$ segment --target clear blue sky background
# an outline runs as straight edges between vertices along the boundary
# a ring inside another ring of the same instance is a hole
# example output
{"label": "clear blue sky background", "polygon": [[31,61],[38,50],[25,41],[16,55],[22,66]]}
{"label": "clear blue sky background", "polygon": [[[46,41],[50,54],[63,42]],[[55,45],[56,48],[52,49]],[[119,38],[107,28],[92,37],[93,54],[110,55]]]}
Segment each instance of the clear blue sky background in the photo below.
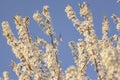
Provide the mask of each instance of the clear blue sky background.
{"label": "clear blue sky background", "polygon": [[[49,41],[49,38],[45,35],[44,34],[42,30],[41,32],[41,28],[38,27],[37,23],[33,20],[32,16],[35,10],[39,10],[41,13],[43,5],[47,5],[50,7],[50,11],[54,28],[56,32],[56,36],[57,38],[59,34],[62,34],[62,38],[63,40],[59,47],[59,51],[60,53],[59,58],[62,62],[61,66],[62,64],[63,72],[68,66],[73,65],[74,65],[74,60],[73,62],[71,51],[69,47],[68,46],[68,42],[72,40],[76,41],[79,39],[77,38],[82,38],[82,37],[73,26],[66,16],[65,12],[64,11],[65,7],[69,4],[72,6],[76,13],[79,18],[82,19],[79,15],[79,9],[78,5],[79,1],[81,3],[84,1],[88,2],[90,6],[90,8],[93,14],[94,20],[95,29],[99,39],[100,39],[102,35],[101,30],[101,24],[103,19],[103,15],[105,14],[107,15],[109,20],[110,20],[111,26],[110,25],[111,30],[110,35],[113,35],[115,32],[116,34],[115,25],[110,17],[113,13],[118,14],[116,15],[120,16],[120,4],[118,4],[117,5],[116,0],[32,0],[34,1],[28,0],[0,0],[0,23],[5,20],[9,21],[10,25],[16,37],[17,35],[17,30],[15,29],[15,25],[13,20],[13,16],[17,15],[15,14],[20,14],[24,17],[26,16],[30,16],[30,22],[29,29],[32,36],[32,37],[37,36],[39,36]],[[2,72],[5,70],[9,71],[10,73],[10,75],[13,80],[17,80],[15,73],[12,70],[9,66],[10,63],[12,59],[18,61],[13,54],[10,46],[8,46],[5,38],[2,34],[2,30],[0,26],[0,76],[2,76]],[[89,65],[88,67],[87,74],[89,76],[94,80],[96,80],[96,74],[93,67]]]}

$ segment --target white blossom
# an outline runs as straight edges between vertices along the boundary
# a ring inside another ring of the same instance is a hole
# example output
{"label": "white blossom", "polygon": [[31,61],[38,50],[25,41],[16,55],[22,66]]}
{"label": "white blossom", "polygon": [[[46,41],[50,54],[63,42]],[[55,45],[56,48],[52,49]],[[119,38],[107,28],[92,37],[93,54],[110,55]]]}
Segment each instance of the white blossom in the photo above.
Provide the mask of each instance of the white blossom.
{"label": "white blossom", "polygon": [[9,73],[6,71],[4,71],[3,74],[4,80],[9,80]]}
{"label": "white blossom", "polygon": [[[77,42],[73,41],[70,41],[68,45],[71,49],[72,54],[74,59],[75,64],[76,65],[68,67],[63,73],[62,70],[61,65],[59,59],[58,61],[58,56],[59,52],[58,47],[61,41],[61,35],[58,39],[53,37],[55,37],[54,27],[53,29],[53,27],[49,10],[49,6],[44,6],[41,14],[37,11],[33,14],[33,18],[42,28],[46,35],[48,35],[51,41],[47,41],[41,38],[37,37],[36,36],[35,42],[32,38],[29,32],[29,28],[28,27],[30,18],[26,17],[22,18],[22,16],[18,15],[14,16],[14,21],[16,25],[16,29],[18,30],[18,38],[17,40],[13,33],[8,22],[3,20],[2,25],[2,30],[3,34],[7,40],[8,45],[10,45],[14,54],[19,61],[16,64],[16,62],[12,60],[11,67],[17,76],[19,80],[71,80],[92,80],[86,74],[87,66],[91,61],[93,65],[99,80],[120,80],[120,36],[116,34],[112,35],[113,36],[108,36],[108,32],[110,31],[109,22],[106,16],[104,16],[102,24],[102,35],[103,33],[102,39],[97,38],[97,36],[94,29],[93,18],[92,14],[87,3],[83,2],[82,4],[79,4],[80,10],[80,16],[85,20],[81,21],[77,18],[77,17],[72,7],[69,5],[65,8],[65,12],[66,12],[68,19],[70,19],[77,30],[84,38],[82,39],[79,38]],[[116,28],[119,32],[120,30],[120,18],[119,18],[114,14],[112,16],[113,20],[118,24],[116,24]],[[3,71],[3,79],[1,76],[0,80],[10,80],[9,74],[6,70],[4,73]]]}

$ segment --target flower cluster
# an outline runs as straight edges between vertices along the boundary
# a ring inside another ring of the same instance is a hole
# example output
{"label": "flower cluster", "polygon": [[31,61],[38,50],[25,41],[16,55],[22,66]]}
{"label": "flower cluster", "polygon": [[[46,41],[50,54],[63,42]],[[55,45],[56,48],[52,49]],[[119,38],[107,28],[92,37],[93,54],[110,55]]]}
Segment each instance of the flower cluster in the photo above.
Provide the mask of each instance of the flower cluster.
{"label": "flower cluster", "polygon": [[[84,39],[80,39],[79,38],[77,42],[73,41],[69,41],[69,45],[72,51],[73,58],[76,65],[68,67],[65,71],[66,72],[62,72],[62,70],[60,62],[58,59],[59,50],[58,49],[59,44],[62,40],[60,35],[58,39],[53,37],[56,35],[53,28],[48,6],[44,6],[41,14],[37,11],[33,14],[33,18],[39,25],[43,27],[43,32],[50,37],[50,43],[49,43],[45,40],[39,37],[36,37],[35,42],[30,35],[28,27],[30,18],[26,17],[22,18],[22,16],[18,15],[14,16],[14,21],[16,25],[16,29],[18,30],[18,38],[15,37],[12,31],[8,22],[7,21],[3,21],[2,23],[2,27],[3,35],[6,37],[8,45],[10,45],[14,54],[19,60],[18,64],[16,62],[12,60],[11,67],[18,77],[18,80],[91,80],[86,74],[87,66],[91,61],[94,66],[95,70],[98,76],[98,80],[120,80],[120,39],[119,35],[108,36],[108,32],[110,31],[109,22],[106,15],[104,16],[102,24],[102,35],[103,33],[102,39],[98,39],[94,29],[93,18],[92,14],[87,3],[83,2],[82,4],[79,4],[80,10],[80,16],[85,20],[81,21],[77,18],[77,17],[72,7],[69,4],[66,8],[65,11],[67,15],[68,19],[70,19],[78,31],[78,32],[84,36]],[[120,18],[118,18],[114,13],[112,16],[113,20],[117,23],[116,26],[117,31],[120,31]],[[10,80],[9,75],[10,74],[7,71],[3,72],[3,78],[0,78],[0,80]]]}
{"label": "flower cluster", "polygon": [[9,76],[10,78],[8,71],[4,71],[3,74],[3,78],[0,78],[0,80],[10,80]]}
{"label": "flower cluster", "polygon": [[40,13],[37,11],[35,11],[35,13],[33,15],[34,20],[40,25],[43,26],[43,30],[44,30],[46,35],[51,36],[55,34],[54,29],[53,29],[50,15],[49,11],[49,7],[48,6],[44,6],[43,9],[42,13]]}
{"label": "flower cluster", "polygon": [[[75,13],[70,5],[67,6],[65,10],[65,11],[67,15],[68,19],[70,19],[80,33],[81,34],[84,36],[84,40],[80,39],[79,39],[77,43],[73,41],[72,40],[69,44],[72,51],[74,57],[75,55],[75,62],[77,67],[73,67],[75,68],[69,67],[67,71],[66,70],[66,74],[68,73],[69,75],[69,77],[77,72],[79,72],[77,76],[80,78],[76,79],[76,76],[73,80],[86,80],[81,78],[83,77],[81,76],[88,77],[84,75],[86,74],[86,69],[87,65],[91,60],[94,66],[98,76],[98,80],[115,80],[115,79],[119,80],[120,78],[120,59],[120,48],[117,47],[120,47],[120,39],[119,35],[114,35],[110,37],[108,35],[109,30],[110,32],[109,23],[109,22],[106,16],[105,15],[103,20],[102,27],[102,31],[103,35],[102,39],[98,39],[96,34],[95,33],[93,26],[93,20],[92,13],[90,11],[86,2],[83,2],[83,4],[79,4],[80,8],[80,14],[84,19],[84,21],[79,21],[75,14],[71,14],[74,13]],[[113,18],[115,22],[117,22],[116,28],[119,32],[120,30],[120,18],[119,18],[114,14],[113,13],[112,18]],[[71,69],[72,68],[71,72],[67,72]],[[74,68],[74,71],[72,71],[73,70]],[[69,78],[68,80],[70,80]]]}
{"label": "flower cluster", "polygon": [[[60,62],[59,62],[57,57],[58,53],[58,46],[61,41],[61,37],[60,39],[53,38],[54,34],[55,33],[51,23],[52,23],[51,20],[50,14],[48,10],[49,9],[48,6],[44,6],[43,9],[42,14],[39,14],[37,10],[33,15],[34,20],[37,22],[39,23],[37,24],[43,25],[43,30],[45,31],[46,35],[49,35],[50,37],[51,43],[49,43],[43,39],[38,37],[36,37],[36,41],[33,41],[30,35],[28,27],[30,18],[28,17],[23,18],[19,15],[17,15],[14,17],[14,21],[16,25],[16,29],[18,30],[18,39],[15,37],[12,31],[8,22],[7,21],[3,21],[2,23],[2,27],[3,35],[6,37],[8,45],[10,45],[12,48],[12,50],[16,57],[17,58],[21,61],[17,63],[16,62],[12,60],[11,66],[13,70],[16,74],[18,76],[18,80],[33,80],[31,79],[38,80],[58,80],[58,79],[62,80],[63,76],[61,71]],[[9,76],[7,72],[3,72],[4,80],[9,80]],[[41,46],[42,46],[42,48],[38,47]],[[44,50],[42,49],[45,48]]]}

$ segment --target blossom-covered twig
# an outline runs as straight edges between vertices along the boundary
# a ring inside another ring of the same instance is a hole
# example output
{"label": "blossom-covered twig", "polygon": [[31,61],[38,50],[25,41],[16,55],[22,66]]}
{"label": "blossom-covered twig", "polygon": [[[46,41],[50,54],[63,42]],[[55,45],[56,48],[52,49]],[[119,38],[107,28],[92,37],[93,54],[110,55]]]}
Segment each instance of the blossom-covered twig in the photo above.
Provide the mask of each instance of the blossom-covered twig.
{"label": "blossom-covered twig", "polygon": [[[102,39],[98,39],[96,34],[95,33],[93,25],[93,19],[91,11],[90,11],[87,3],[85,2],[82,3],[84,4],[79,4],[80,8],[80,16],[84,18],[84,21],[80,21],[76,16],[75,13],[70,5],[67,6],[65,10],[65,11],[67,15],[68,19],[70,19],[80,33],[81,34],[83,34],[84,38],[83,42],[81,39],[78,43],[80,45],[76,46],[75,45],[75,41],[73,46],[73,41],[69,43],[72,43],[70,47],[71,48],[74,55],[78,57],[75,58],[75,62],[77,66],[77,67],[83,69],[85,75],[86,71],[84,70],[87,68],[81,68],[83,67],[78,65],[82,64],[86,67],[89,62],[90,61],[94,62],[93,63],[98,76],[98,80],[109,80],[120,79],[119,75],[120,71],[118,68],[118,66],[120,66],[119,60],[118,56],[120,56],[119,48],[119,36],[117,35],[115,35],[111,37],[108,36],[108,32],[110,31],[109,24],[109,22],[105,14],[102,25],[102,31],[103,35]],[[120,18],[113,14],[112,17],[117,24],[116,28],[119,32],[120,31],[120,27],[119,22],[120,24]],[[81,80],[85,80],[80,77],[77,79]],[[88,61],[87,64],[86,63],[85,65],[86,61]],[[117,42],[115,45],[115,41]],[[83,73],[82,71],[81,74]],[[80,76],[79,74],[78,76]],[[87,56],[84,56],[85,55]],[[83,61],[85,62],[82,62]]]}

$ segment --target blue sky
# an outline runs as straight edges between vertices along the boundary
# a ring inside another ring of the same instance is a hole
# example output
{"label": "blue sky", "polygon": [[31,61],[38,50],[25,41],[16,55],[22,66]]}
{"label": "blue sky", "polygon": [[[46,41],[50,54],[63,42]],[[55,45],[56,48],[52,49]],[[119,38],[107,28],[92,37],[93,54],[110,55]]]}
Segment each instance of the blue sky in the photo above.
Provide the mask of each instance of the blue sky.
{"label": "blue sky", "polygon": [[[39,10],[39,12],[41,12],[44,5],[48,5],[50,9],[50,13],[52,18],[53,25],[56,32],[56,36],[57,38],[59,34],[62,34],[62,38],[63,40],[59,47],[59,54],[60,52],[59,58],[62,62],[61,67],[62,65],[63,71],[69,66],[72,65],[74,65],[74,63],[71,52],[70,48],[68,46],[68,42],[72,40],[76,41],[80,38],[82,38],[82,37],[73,26],[73,24],[68,19],[64,11],[65,7],[69,4],[71,5],[79,18],[79,19],[83,19],[79,16],[79,8],[78,4],[79,2],[81,3],[84,1],[88,2],[90,7],[91,12],[92,11],[94,19],[94,27],[98,36],[99,40],[102,36],[101,29],[101,24],[103,19],[103,15],[106,14],[110,22],[110,26],[111,30],[110,35],[117,33],[115,29],[115,25],[110,17],[113,13],[114,13],[119,16],[120,16],[120,4],[118,4],[117,5],[116,0],[32,0],[34,1],[28,0],[0,0],[0,23],[5,20],[9,21],[10,25],[16,37],[17,35],[17,30],[15,29],[15,25],[13,20],[13,16],[17,15],[15,14],[20,14],[24,17],[26,16],[30,16],[30,22],[29,29],[32,37],[34,38],[34,36],[39,36],[49,41],[49,39],[44,33],[38,26],[36,22],[33,20],[32,16],[35,10]],[[10,73],[11,78],[14,80],[16,80],[16,76],[15,74],[9,66],[11,60],[15,60],[18,61],[13,54],[10,46],[8,46],[5,38],[2,34],[2,29],[0,26],[0,76],[2,76],[2,72],[5,70],[9,71]],[[96,74],[93,67],[89,65],[88,67],[87,74],[89,76],[94,80],[96,80]]]}

